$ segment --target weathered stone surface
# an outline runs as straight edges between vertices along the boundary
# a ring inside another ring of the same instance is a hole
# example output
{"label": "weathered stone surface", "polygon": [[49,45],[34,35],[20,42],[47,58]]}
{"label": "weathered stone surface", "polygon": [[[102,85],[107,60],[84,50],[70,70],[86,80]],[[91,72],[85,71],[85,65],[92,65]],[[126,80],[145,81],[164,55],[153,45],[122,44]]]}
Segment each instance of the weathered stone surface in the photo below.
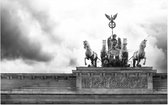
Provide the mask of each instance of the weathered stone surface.
{"label": "weathered stone surface", "polygon": [[3,104],[24,104],[62,104],[166,104],[167,102],[167,95],[165,94],[127,94],[3,94],[1,95],[2,103]]}
{"label": "weathered stone surface", "polygon": [[153,84],[154,92],[167,92],[167,74],[165,73],[156,73],[153,77]]}
{"label": "weathered stone surface", "polygon": [[[82,70],[85,68],[76,68],[78,69],[72,72],[75,74],[63,74],[51,73],[53,74],[45,73],[39,73],[41,74],[35,73],[1,73],[1,102],[4,103],[11,104],[16,103],[16,104],[20,103],[27,104],[34,103],[32,104],[42,103],[46,104],[53,103],[57,104],[60,103],[68,103],[75,104],[84,103],[84,104],[88,103],[92,103],[94,104],[99,103],[103,103],[103,104],[107,103],[109,104],[114,103],[119,103],[128,104],[135,103],[144,104],[142,103],[151,104],[155,103],[159,104],[162,103],[167,104],[167,74],[162,74],[158,73],[154,74],[152,78],[147,79],[147,84],[149,80],[152,81],[154,90],[149,93],[148,88],[144,88],[140,87],[137,88],[123,87],[127,89],[120,88],[120,85],[114,85],[119,87],[117,88],[109,88],[106,82],[105,81],[105,85],[101,81],[105,78],[114,78],[119,73],[114,73],[120,71],[119,75],[124,74],[123,77],[117,78],[117,81],[120,81],[120,84],[127,84],[121,81],[125,79],[130,74],[130,78],[137,76],[136,78],[142,77],[146,79],[146,76],[151,76],[150,72],[146,74],[146,71],[150,71],[149,68],[145,68],[141,71],[140,68],[134,68],[137,70],[133,70],[133,68],[104,68],[100,69],[90,68],[86,68],[86,70]],[[94,76],[95,86],[94,88],[81,88],[83,89],[76,88],[76,85],[81,85],[75,82],[81,80],[81,75],[85,77],[86,76],[90,77]],[[108,87],[100,87],[101,86],[106,86]],[[21,75],[24,78],[20,78]],[[98,78],[104,78],[102,79],[97,79]],[[141,86],[146,86],[145,84]],[[134,85],[137,86],[139,85]]]}
{"label": "weathered stone surface", "polygon": [[145,76],[140,76],[140,75],[136,77],[137,76],[127,76],[123,74],[118,74],[120,75],[110,76],[111,75],[105,76],[92,76],[94,77],[84,76],[82,78],[82,88],[104,88],[111,89],[126,88],[130,88],[128,89],[135,88],[147,88],[147,77]]}
{"label": "weathered stone surface", "polygon": [[[78,88],[79,89],[83,89],[88,91],[89,89],[94,92],[98,93],[101,91],[95,92],[97,91],[93,89],[102,89],[103,92],[103,89],[105,93],[106,89],[110,90],[108,91],[113,93],[124,92],[120,90],[122,89],[126,92],[130,93],[134,93],[135,92],[131,89],[136,89],[137,92],[151,92],[153,88],[153,75],[157,72],[154,70],[152,70],[152,67],[148,67],[134,68],[130,67],[122,68],[106,68],[102,67],[96,68],[90,67],[92,68],[81,67],[77,67],[77,70],[74,70],[73,72],[76,76],[76,85]],[[110,89],[116,89],[114,90],[120,89],[117,91],[113,91]]]}
{"label": "weathered stone surface", "polygon": [[[74,76],[71,74],[67,74],[47,73],[2,73],[1,76],[1,90],[5,90],[20,89],[39,89],[44,88],[48,89],[53,88],[75,88],[76,86],[76,76]],[[21,77],[23,78],[20,78]]]}

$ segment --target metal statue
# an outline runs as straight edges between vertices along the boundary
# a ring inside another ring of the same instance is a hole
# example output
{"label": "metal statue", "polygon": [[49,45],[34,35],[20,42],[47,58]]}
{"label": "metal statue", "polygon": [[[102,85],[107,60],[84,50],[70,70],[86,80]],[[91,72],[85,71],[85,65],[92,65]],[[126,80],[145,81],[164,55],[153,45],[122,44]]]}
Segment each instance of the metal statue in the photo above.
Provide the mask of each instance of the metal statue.
{"label": "metal statue", "polygon": [[108,43],[107,42],[108,46],[108,57],[110,65],[111,66],[112,66],[116,67],[117,65],[117,67],[121,65],[120,60],[120,56],[119,58],[121,47],[121,38],[119,38],[119,36],[117,41],[116,36],[118,35],[114,34],[113,33],[112,38],[110,37],[107,39]]}
{"label": "metal statue", "polygon": [[112,30],[112,34],[107,40],[107,44],[108,50],[107,52],[105,48],[106,44],[106,40],[103,40],[103,47],[101,53],[101,58],[102,66],[105,67],[121,67],[126,66],[126,67],[128,66],[127,61],[128,63],[128,53],[126,49],[127,42],[126,41],[126,37],[123,41],[123,46],[122,48],[122,43],[121,38],[118,37],[118,40],[116,37],[118,36],[115,34],[113,34],[113,28],[117,27],[116,26],[116,23],[113,21],[116,19],[117,15],[116,13],[113,17],[111,14],[111,18],[109,15],[105,14],[105,15],[110,21],[108,25]]}
{"label": "metal statue", "polygon": [[[128,67],[131,65],[127,63],[132,57],[133,61],[133,67],[138,66],[136,67],[141,67],[141,65],[139,64],[142,59],[144,59],[144,63],[143,63],[145,66],[146,60],[145,52],[144,50],[146,46],[146,41],[148,40],[144,39],[141,43],[138,51],[134,52],[133,56],[128,60],[127,42],[127,39],[125,38],[124,37],[122,42],[120,37],[119,36],[117,40],[117,35],[115,34],[113,34],[113,28],[117,27],[116,26],[116,23],[114,22],[115,18],[116,20],[117,14],[109,16],[110,15],[105,14],[105,15],[110,21],[108,25],[112,30],[112,34],[107,40],[107,45],[108,49],[106,51],[106,40],[103,40],[103,44],[102,49],[100,54],[101,58],[102,67]],[[85,54],[86,56],[84,60],[85,60],[85,65],[87,65],[86,60],[91,60],[91,66],[96,67],[97,67],[97,59],[99,59],[100,60],[97,55],[90,47],[88,41],[84,41],[83,43],[86,50]],[[137,61],[137,65],[136,63]]]}
{"label": "metal statue", "polygon": [[108,40],[107,44],[108,42],[108,50],[115,50],[117,46],[117,42],[118,42],[116,38],[116,34],[113,34],[111,39],[111,37],[110,37],[106,40]]}
{"label": "metal statue", "polygon": [[[135,67],[135,63],[137,67],[141,67],[141,65],[139,64],[142,58],[143,60],[144,58],[144,63],[143,64],[144,66],[146,62],[146,58],[144,48],[145,50],[147,40],[145,38],[141,43],[139,47],[139,50],[135,52],[134,53],[132,57],[130,58],[133,58],[133,67]],[[137,65],[136,63],[137,60]]]}
{"label": "metal statue", "polygon": [[[87,60],[91,60],[91,63],[93,67],[97,67],[97,61],[98,57],[97,54],[93,51],[92,50],[90,47],[89,43],[87,43],[89,42],[85,40],[84,42],[83,40],[84,48],[85,50],[86,48],[85,56],[86,54],[85,60],[84,58],[85,64],[86,65],[87,65],[86,60],[87,58]],[[89,66],[90,66],[90,65],[89,64]]]}

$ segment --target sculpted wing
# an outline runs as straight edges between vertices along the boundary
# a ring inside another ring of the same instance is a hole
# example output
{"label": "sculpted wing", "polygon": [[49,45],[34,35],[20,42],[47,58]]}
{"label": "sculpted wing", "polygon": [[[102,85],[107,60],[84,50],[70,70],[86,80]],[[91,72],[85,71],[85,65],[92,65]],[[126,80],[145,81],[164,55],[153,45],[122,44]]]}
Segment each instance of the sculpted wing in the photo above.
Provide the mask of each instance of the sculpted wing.
{"label": "sculpted wing", "polygon": [[118,13],[116,13],[113,17],[114,21],[116,18]]}
{"label": "sculpted wing", "polygon": [[104,15],[110,20],[111,20],[110,16],[106,14]]}

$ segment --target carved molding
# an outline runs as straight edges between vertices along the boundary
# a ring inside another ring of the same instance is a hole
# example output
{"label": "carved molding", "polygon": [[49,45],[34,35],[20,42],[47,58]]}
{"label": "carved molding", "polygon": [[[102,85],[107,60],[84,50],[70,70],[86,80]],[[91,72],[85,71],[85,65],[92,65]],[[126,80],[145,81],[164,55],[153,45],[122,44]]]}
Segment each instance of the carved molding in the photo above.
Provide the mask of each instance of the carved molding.
{"label": "carved molding", "polygon": [[42,75],[40,75],[36,74],[38,75],[34,74],[33,75],[31,74],[21,74],[13,73],[9,74],[11,73],[7,73],[5,74],[1,74],[1,81],[3,79],[14,80],[15,79],[22,80],[26,79],[31,80],[49,80],[47,79],[54,80],[67,80],[76,79],[76,76],[70,75],[44,75],[46,74]]}

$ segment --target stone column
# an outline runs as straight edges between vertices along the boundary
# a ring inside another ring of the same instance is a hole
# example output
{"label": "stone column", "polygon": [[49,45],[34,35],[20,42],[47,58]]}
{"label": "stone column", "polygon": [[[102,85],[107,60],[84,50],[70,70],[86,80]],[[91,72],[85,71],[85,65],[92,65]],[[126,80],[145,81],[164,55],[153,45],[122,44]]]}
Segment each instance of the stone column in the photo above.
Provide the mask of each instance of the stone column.
{"label": "stone column", "polygon": [[153,73],[147,73],[147,79],[148,83],[147,81],[148,85],[148,89],[153,90]]}
{"label": "stone column", "polygon": [[81,77],[81,73],[76,73],[76,87],[79,89],[83,88],[82,87]]}

